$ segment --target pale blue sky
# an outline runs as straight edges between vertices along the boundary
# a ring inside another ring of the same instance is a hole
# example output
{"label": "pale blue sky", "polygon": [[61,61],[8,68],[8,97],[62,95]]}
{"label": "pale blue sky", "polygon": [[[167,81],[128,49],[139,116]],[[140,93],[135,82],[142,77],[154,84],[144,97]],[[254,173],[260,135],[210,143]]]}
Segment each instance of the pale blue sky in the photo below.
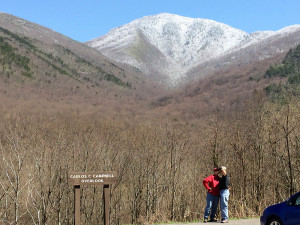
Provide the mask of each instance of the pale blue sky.
{"label": "pale blue sky", "polygon": [[104,0],[1,0],[0,7],[0,11],[11,14],[47,27],[78,41],[84,42],[103,35],[107,33],[110,29],[123,25],[141,17],[151,15],[162,13],[170,13],[188,17],[211,19],[223,23],[250,33],[255,31],[268,30],[278,30],[288,25],[300,24],[300,0]]}

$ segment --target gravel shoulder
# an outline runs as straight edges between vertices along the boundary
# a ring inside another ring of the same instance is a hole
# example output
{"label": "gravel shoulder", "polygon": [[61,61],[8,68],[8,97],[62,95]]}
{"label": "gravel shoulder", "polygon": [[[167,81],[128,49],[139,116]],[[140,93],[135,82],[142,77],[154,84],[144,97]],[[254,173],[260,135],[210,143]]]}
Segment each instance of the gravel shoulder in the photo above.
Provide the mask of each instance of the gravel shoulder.
{"label": "gravel shoulder", "polygon": [[[260,225],[260,219],[258,218],[253,218],[249,219],[239,219],[229,220],[229,221],[228,225]],[[193,223],[179,223],[165,224],[168,225],[200,225],[205,224],[209,225],[218,224],[222,224],[221,221],[217,221],[219,222],[211,222],[205,223],[201,222]],[[161,225],[163,225],[162,223]]]}

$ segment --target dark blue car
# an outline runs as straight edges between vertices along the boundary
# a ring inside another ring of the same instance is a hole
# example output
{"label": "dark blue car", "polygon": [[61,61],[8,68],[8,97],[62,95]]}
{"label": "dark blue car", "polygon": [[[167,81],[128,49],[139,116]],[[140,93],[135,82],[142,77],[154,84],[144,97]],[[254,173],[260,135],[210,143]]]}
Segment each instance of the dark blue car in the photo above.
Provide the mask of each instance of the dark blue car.
{"label": "dark blue car", "polygon": [[261,215],[260,221],[261,225],[300,225],[300,192],[298,192],[285,201],[281,203],[270,206],[265,209],[262,216]]}

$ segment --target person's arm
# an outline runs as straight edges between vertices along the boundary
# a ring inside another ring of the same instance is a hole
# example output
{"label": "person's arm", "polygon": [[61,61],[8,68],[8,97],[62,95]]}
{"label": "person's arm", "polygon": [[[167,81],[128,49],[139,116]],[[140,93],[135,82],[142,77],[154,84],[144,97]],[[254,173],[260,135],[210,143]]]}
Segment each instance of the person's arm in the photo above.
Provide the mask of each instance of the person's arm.
{"label": "person's arm", "polygon": [[203,184],[204,186],[207,190],[211,190],[212,189],[209,185],[209,184],[211,181],[210,177],[211,176],[207,177],[203,180]]}
{"label": "person's arm", "polygon": [[230,183],[230,179],[228,174],[227,173],[226,180],[226,185],[228,188],[229,190]]}

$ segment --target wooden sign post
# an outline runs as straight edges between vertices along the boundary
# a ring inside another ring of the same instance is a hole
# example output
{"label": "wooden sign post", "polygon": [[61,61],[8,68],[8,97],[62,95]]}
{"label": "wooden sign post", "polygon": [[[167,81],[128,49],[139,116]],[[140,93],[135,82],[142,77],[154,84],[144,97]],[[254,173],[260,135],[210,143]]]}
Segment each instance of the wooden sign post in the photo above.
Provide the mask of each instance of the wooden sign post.
{"label": "wooden sign post", "polygon": [[74,203],[75,201],[74,208],[74,224],[76,225],[80,225],[80,185],[74,185]]}
{"label": "wooden sign post", "polygon": [[104,213],[103,217],[105,225],[109,225],[110,203],[109,189],[109,185],[117,182],[117,175],[116,171],[110,171],[108,172],[69,172],[68,177],[68,182],[69,184],[74,186],[74,203],[75,201],[74,210],[74,221],[75,225],[80,225],[80,185],[103,185],[103,197]]}

